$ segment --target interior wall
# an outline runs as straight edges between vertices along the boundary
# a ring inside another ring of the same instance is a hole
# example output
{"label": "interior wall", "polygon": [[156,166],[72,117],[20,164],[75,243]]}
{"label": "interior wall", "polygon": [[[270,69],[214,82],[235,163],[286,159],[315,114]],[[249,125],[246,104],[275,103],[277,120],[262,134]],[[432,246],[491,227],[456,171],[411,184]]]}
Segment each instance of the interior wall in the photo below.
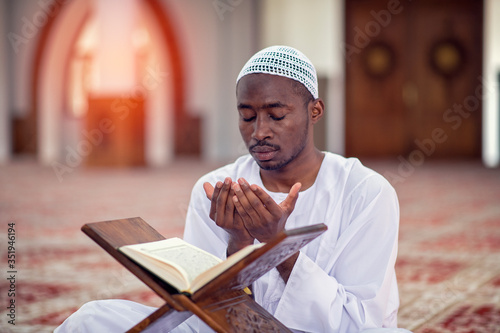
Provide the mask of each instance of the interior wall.
{"label": "interior wall", "polygon": [[499,98],[500,64],[500,43],[498,37],[498,33],[500,30],[500,22],[497,17],[500,17],[500,2],[496,0],[485,0],[484,5],[484,42],[483,88],[484,99],[483,102],[483,161],[487,167],[495,167],[500,165],[500,103]]}
{"label": "interior wall", "polygon": [[[150,58],[151,58],[142,78],[139,78],[141,88],[146,90],[148,94],[148,101],[145,112],[145,125],[146,129],[145,134],[145,157],[147,165],[159,167],[170,163],[174,158],[175,143],[174,140],[174,89],[172,79],[172,60],[170,56],[171,51],[165,43],[156,43],[152,42]],[[145,11],[144,16],[145,21],[144,23],[151,35],[151,41],[163,40],[162,32],[150,11]]]}
{"label": "interior wall", "polygon": [[9,125],[11,129],[12,149],[13,153],[25,153],[33,156],[37,149],[35,121],[33,112],[33,82],[32,78],[35,56],[39,40],[45,27],[54,15],[54,8],[52,0],[44,0],[36,1],[24,0],[14,1],[2,0],[5,6],[7,19],[3,21],[7,26],[7,30],[5,35],[7,43],[7,60],[9,89],[8,94],[8,105],[10,117]]}
{"label": "interior wall", "polygon": [[169,17],[173,20],[172,26],[176,28],[175,32],[183,61],[184,107],[186,113],[192,116],[201,118],[201,150],[203,157],[207,158],[206,147],[207,143],[210,139],[210,128],[207,128],[207,123],[212,115],[216,101],[216,86],[215,82],[218,75],[218,69],[215,65],[218,54],[217,46],[214,41],[216,34],[216,21],[211,2],[192,0],[179,1],[175,0],[163,0],[164,6],[170,13]]}
{"label": "interior wall", "polygon": [[[10,159],[11,142],[10,135],[10,118],[9,97],[8,86],[9,66],[6,66],[8,59],[7,51],[8,47],[7,40],[4,37],[0,42],[0,65],[0,164],[7,163]],[[6,1],[0,1],[0,36],[7,36],[7,6]]]}
{"label": "interior wall", "polygon": [[[42,58],[40,62],[37,98],[38,144],[38,159],[42,164],[49,165],[64,159],[72,149],[71,142],[65,142],[63,134],[63,116],[65,112],[65,106],[66,80],[69,60],[71,59],[72,49],[76,41],[80,29],[90,10],[90,2],[81,0],[66,3],[52,26],[44,48]],[[84,157],[79,155],[80,159]]]}
{"label": "interior wall", "polygon": [[25,116],[30,112],[31,102],[31,75],[33,68],[33,61],[36,47],[41,30],[46,24],[49,10],[45,4],[48,1],[40,1],[20,0],[12,1],[4,0],[4,6],[8,7],[7,15],[9,16],[7,34],[2,36],[7,36],[10,67],[13,68],[8,80],[12,86],[10,101],[12,111],[14,116],[21,117]]}
{"label": "interior wall", "polygon": [[338,64],[334,63],[337,60],[334,48],[334,15],[338,1],[324,0],[309,1],[307,2],[300,0],[276,0],[272,1],[262,1],[261,14],[262,12],[261,41],[262,47],[278,44],[292,46],[303,52],[313,63],[319,75],[329,76],[333,71],[338,70]]}
{"label": "interior wall", "polygon": [[328,81],[327,96],[329,104],[327,120],[327,148],[329,151],[343,155],[345,152],[345,65],[346,61],[342,45],[345,45],[345,12],[343,0],[332,0],[332,6],[329,13],[331,22],[332,35],[331,40],[332,56],[331,61],[332,65],[331,74]]}

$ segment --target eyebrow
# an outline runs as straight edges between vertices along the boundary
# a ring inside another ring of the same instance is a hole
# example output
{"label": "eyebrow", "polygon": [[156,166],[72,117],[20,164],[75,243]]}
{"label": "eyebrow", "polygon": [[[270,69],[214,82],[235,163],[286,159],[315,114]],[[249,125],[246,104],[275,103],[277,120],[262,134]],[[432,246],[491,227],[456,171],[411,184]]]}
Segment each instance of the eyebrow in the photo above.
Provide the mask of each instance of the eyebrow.
{"label": "eyebrow", "polygon": [[252,109],[252,107],[251,106],[247,104],[240,103],[237,105],[237,109]]}
{"label": "eyebrow", "polygon": [[[286,107],[287,106],[283,103],[278,101],[276,102],[265,104],[262,107],[262,109],[282,108]],[[242,103],[239,103],[237,106],[238,109],[252,109],[254,108],[250,105]]]}

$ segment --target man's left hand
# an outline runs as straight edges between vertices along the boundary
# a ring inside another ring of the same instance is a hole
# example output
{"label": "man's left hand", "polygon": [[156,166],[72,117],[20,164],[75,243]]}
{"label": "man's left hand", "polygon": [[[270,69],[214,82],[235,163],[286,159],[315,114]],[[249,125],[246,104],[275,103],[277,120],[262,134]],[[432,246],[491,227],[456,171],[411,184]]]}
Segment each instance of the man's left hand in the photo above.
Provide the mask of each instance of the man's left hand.
{"label": "man's left hand", "polygon": [[233,198],[234,205],[246,228],[250,234],[261,242],[266,242],[285,228],[286,221],[293,210],[299,194],[301,184],[297,183],[293,185],[285,200],[278,205],[263,189],[256,185],[250,185],[245,179],[240,178],[237,183],[233,183],[233,190],[235,194]]}

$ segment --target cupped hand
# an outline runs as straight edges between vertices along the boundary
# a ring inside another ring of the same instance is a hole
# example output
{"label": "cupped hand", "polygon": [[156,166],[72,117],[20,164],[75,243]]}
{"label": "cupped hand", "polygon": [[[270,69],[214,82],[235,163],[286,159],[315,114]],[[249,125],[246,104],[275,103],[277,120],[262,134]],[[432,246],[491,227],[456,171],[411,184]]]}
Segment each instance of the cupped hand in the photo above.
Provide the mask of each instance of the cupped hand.
{"label": "cupped hand", "polygon": [[245,179],[240,178],[237,183],[233,183],[232,188],[234,195],[232,199],[235,208],[249,234],[260,241],[265,242],[272,238],[285,228],[286,221],[294,209],[300,191],[301,185],[299,182],[293,185],[284,201],[278,204],[260,187],[256,185],[250,185]]}
{"label": "cupped hand", "polygon": [[230,236],[228,247],[228,254],[231,254],[244,247],[244,246],[252,244],[254,239],[245,227],[241,217],[235,209],[233,200],[232,199],[235,194],[232,188],[232,181],[230,177],[226,177],[223,182],[219,181],[213,187],[209,182],[202,184],[207,197],[211,202],[209,216],[216,224],[218,226],[225,230]]}

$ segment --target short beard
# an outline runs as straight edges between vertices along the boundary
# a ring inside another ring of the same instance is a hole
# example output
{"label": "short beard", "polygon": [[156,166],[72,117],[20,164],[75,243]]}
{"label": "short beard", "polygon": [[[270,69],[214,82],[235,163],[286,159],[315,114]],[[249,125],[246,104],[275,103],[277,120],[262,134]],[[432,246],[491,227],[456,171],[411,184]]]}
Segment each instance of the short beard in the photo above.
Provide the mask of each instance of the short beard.
{"label": "short beard", "polygon": [[285,167],[291,162],[302,152],[306,145],[304,140],[303,143],[299,148],[299,149],[295,151],[293,155],[288,159],[284,161],[278,163],[274,165],[270,165],[266,166],[261,164],[262,163],[257,162],[259,166],[262,170],[271,171],[273,171],[281,169]]}

